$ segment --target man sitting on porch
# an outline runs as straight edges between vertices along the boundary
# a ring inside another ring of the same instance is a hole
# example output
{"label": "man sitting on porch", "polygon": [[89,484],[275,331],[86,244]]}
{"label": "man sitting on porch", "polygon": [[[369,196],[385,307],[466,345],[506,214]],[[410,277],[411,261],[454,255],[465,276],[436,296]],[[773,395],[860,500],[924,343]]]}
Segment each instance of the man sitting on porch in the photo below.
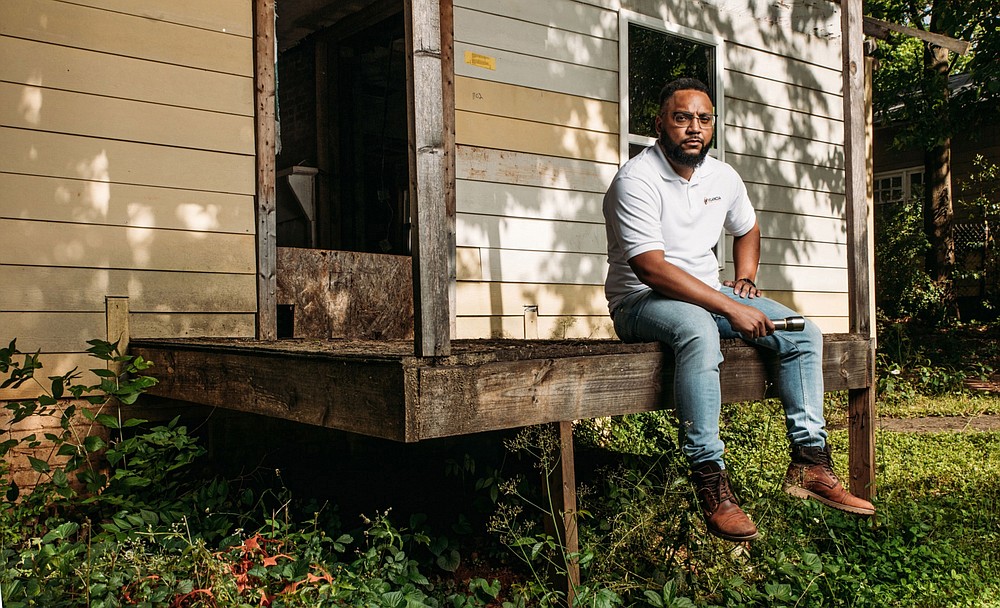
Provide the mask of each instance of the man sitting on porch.
{"label": "man sitting on porch", "polygon": [[[660,111],[655,119],[657,141],[625,164],[616,175],[604,199],[610,269],[605,286],[616,333],[625,342],[659,341],[672,348],[675,358],[674,394],[683,437],[682,448],[692,469],[692,476],[710,533],[731,541],[747,541],[758,537],[756,526],[735,502],[723,459],[724,444],[719,438],[721,339],[739,338],[776,354],[779,361],[777,387],[784,409],[792,456],[783,488],[795,497],[811,497],[839,510],[861,515],[873,515],[874,505],[847,492],[833,471],[823,414],[822,333],[810,320],[801,332],[776,331],[771,320],[796,315],[791,309],[763,296],[755,284],[760,254],[760,230],[743,181],[730,165],[708,156],[716,118],[708,87],[697,79],[685,78],[668,83],[660,93]],[[720,281],[718,264],[713,248],[723,227],[733,235],[734,280]]]}

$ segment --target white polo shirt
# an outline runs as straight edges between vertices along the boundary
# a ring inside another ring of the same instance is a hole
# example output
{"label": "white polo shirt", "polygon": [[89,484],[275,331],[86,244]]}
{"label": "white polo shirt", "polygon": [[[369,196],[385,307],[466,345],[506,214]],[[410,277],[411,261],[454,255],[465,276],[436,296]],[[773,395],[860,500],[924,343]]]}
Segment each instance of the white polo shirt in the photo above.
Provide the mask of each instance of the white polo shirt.
{"label": "white polo shirt", "polygon": [[609,309],[613,312],[622,298],[634,292],[649,289],[635,275],[628,263],[632,257],[651,250],[663,250],[665,260],[684,270],[715,289],[721,288],[717,258],[713,251],[723,228],[736,237],[745,234],[755,226],[756,218],[743,181],[730,165],[708,156],[688,181],[677,174],[667,161],[658,145],[652,145],[630,160],[619,170],[605,196],[603,207],[607,234],[609,270],[605,286]]}

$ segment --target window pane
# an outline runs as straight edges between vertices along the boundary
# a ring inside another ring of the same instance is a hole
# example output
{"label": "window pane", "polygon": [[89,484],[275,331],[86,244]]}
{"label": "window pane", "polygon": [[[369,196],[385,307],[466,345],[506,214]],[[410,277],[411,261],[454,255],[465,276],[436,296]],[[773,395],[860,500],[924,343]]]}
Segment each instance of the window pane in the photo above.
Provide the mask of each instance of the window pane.
{"label": "window pane", "polygon": [[658,109],[658,96],[663,85],[675,78],[689,76],[698,78],[707,84],[714,100],[714,47],[683,38],[630,23],[629,32],[628,84],[629,88],[629,133],[649,137],[655,137],[654,120]]}

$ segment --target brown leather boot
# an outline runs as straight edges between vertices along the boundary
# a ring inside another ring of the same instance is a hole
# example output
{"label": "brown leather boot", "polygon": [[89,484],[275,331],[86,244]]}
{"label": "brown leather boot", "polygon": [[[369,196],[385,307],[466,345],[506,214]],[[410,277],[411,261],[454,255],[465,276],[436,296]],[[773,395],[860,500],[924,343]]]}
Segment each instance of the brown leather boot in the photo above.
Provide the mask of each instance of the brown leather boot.
{"label": "brown leather boot", "polygon": [[723,539],[735,542],[749,541],[757,538],[758,532],[755,525],[736,503],[729,483],[728,472],[713,460],[692,466],[692,477],[709,532]]}
{"label": "brown leather boot", "polygon": [[870,502],[852,495],[844,488],[832,468],[832,457],[828,446],[821,447],[792,446],[791,455],[791,463],[787,471],[783,490],[793,496],[800,498],[813,498],[826,505],[839,510],[858,515],[873,515],[876,509]]}

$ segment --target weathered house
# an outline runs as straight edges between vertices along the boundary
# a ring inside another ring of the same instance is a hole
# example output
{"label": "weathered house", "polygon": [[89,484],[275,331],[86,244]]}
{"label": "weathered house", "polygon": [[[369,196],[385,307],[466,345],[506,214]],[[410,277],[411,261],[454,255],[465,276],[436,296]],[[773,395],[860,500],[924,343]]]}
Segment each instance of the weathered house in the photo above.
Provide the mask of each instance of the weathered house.
{"label": "weathered house", "polygon": [[[989,175],[990,167],[1000,165],[1000,125],[992,124],[975,130],[967,125],[957,124],[955,136],[951,137],[950,160],[950,183],[955,215],[952,223],[957,267],[964,273],[956,282],[957,294],[962,311],[982,320],[996,314],[995,310],[983,307],[984,299],[1000,290],[1000,255],[997,251],[996,220],[971,203],[980,200],[995,203],[1000,189],[1000,180]],[[876,121],[873,132],[874,203],[877,209],[892,216],[914,199],[919,201],[923,195],[925,151],[916,145],[897,146],[896,139],[909,125],[893,119],[890,114]],[[971,84],[968,74],[951,76],[950,87],[953,95],[962,95]],[[923,202],[917,202],[914,208],[920,208]]]}
{"label": "weathered house", "polygon": [[[760,282],[769,294],[813,317],[828,334],[827,388],[853,391],[852,477],[861,487],[872,480],[871,406],[872,382],[860,2],[709,0],[278,0],[124,0],[0,0],[0,225],[5,245],[0,263],[0,327],[25,350],[41,350],[48,369],[87,366],[81,354],[86,338],[129,336],[135,350],[158,362],[159,394],[406,441],[665,407],[670,361],[657,345],[624,346],[613,340],[553,342],[540,339],[611,337],[602,288],[606,257],[600,198],[630,149],[651,142],[646,104],[678,62],[696,69],[715,89],[720,123],[715,152],[744,175],[765,233]],[[725,368],[728,399],[759,398],[765,392],[764,365],[752,349],[731,344]],[[720,265],[727,265],[725,239],[719,246]]]}

